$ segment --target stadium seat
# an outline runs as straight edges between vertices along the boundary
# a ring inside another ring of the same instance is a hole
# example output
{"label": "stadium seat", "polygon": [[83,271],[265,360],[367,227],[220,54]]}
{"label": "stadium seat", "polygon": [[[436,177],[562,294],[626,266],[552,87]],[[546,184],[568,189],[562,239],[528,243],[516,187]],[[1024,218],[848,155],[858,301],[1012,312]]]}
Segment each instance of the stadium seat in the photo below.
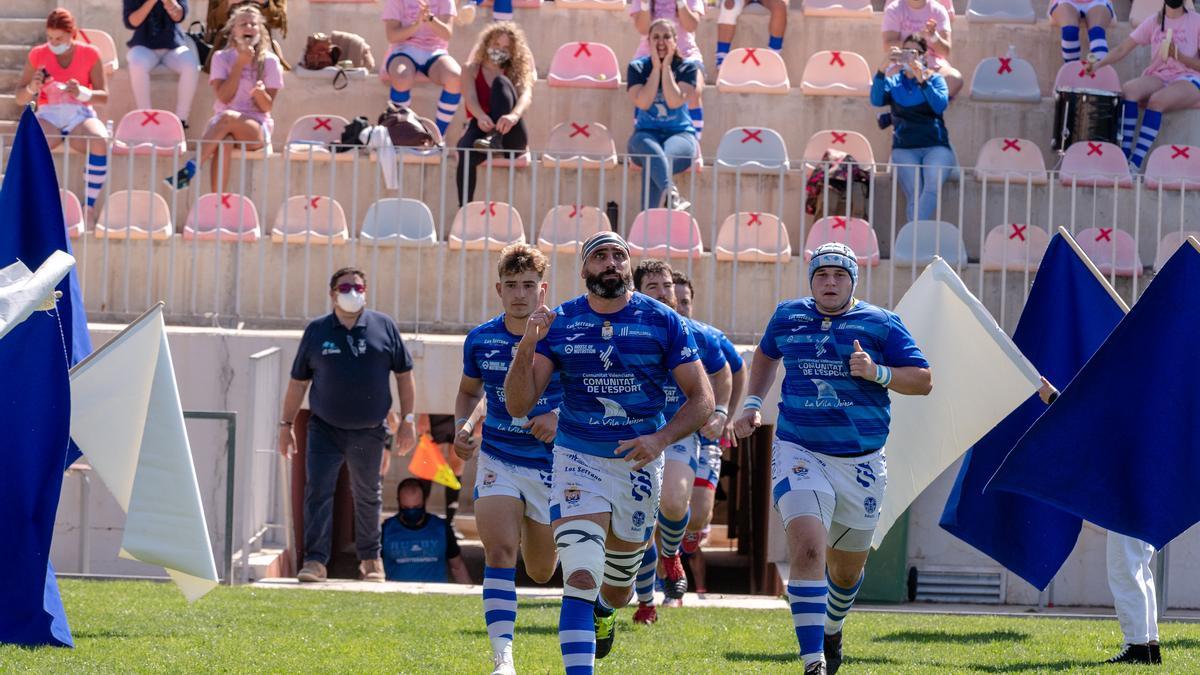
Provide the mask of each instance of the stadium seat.
{"label": "stadium seat", "polygon": [[1031,63],[1011,54],[1004,56],[986,58],[979,62],[972,77],[970,95],[973,100],[1008,102],[1024,102],[1037,103],[1041,101],[1041,94],[1036,73]]}
{"label": "stadium seat", "polygon": [[984,271],[1032,271],[1038,268],[1049,244],[1049,237],[1046,231],[1031,225],[1017,224],[1008,224],[995,226],[987,235],[982,249],[981,266]]}
{"label": "stadium seat", "polygon": [[353,160],[354,156],[352,152],[337,153],[329,146],[340,144],[343,131],[348,122],[345,118],[338,115],[321,114],[300,116],[292,125],[288,134],[285,149],[286,154],[289,159],[302,161],[310,159],[318,161],[327,161],[331,159]]}
{"label": "stadium seat", "polygon": [[587,238],[598,232],[611,230],[611,224],[605,212],[594,206],[572,205],[556,206],[548,211],[542,222],[538,237],[537,244],[540,249],[548,253],[554,252],[575,253]]}
{"label": "stadium seat", "polygon": [[84,217],[81,203],[74,193],[64,189],[60,189],[60,199],[62,204],[65,227],[70,238],[77,238],[83,235],[85,231]]}
{"label": "stadium seat", "polygon": [[596,42],[567,42],[558,48],[553,56],[548,75],[549,85],[553,87],[616,89],[621,85],[620,67],[615,54],[608,45]]}
{"label": "stadium seat", "polygon": [[80,28],[78,32],[80,40],[97,48],[106,73],[110,74],[119,69],[119,63],[116,44],[112,36],[105,31],[93,28]]}
{"label": "stadium seat", "polygon": [[870,18],[873,11],[871,0],[803,0],[803,13],[808,16],[842,17],[849,18]]}
{"label": "stadium seat", "polygon": [[688,212],[658,208],[653,208],[639,213],[630,228],[627,239],[631,256],[678,258],[701,257],[703,250],[702,239],[698,223]]}
{"label": "stadium seat", "polygon": [[623,11],[625,8],[625,0],[557,0],[556,4],[560,7],[567,9],[586,9],[616,11]]}
{"label": "stadium seat", "polygon": [[732,169],[744,173],[776,173],[785,172],[790,168],[786,145],[781,135],[772,129],[752,127],[735,127],[726,132],[723,136],[717,150],[716,165],[722,168]]}
{"label": "stadium seat", "polygon": [[1129,233],[1114,227],[1107,228],[1088,228],[1080,231],[1074,235],[1079,246],[1102,274],[1126,277],[1142,276],[1143,267],[1134,239]]}
{"label": "stadium seat", "polygon": [[1082,141],[1071,144],[1063,158],[1059,174],[1061,184],[1068,187],[1072,186],[1113,187],[1130,188],[1133,184],[1129,166],[1121,148],[1111,143],[1092,141]]}
{"label": "stadium seat", "polygon": [[1152,151],[1147,160],[1144,176],[1145,187],[1152,189],[1177,189],[1195,190],[1200,189],[1200,146],[1164,144]]}
{"label": "stadium seat", "polygon": [[880,251],[876,234],[872,226],[865,220],[858,218],[847,218],[843,216],[830,216],[817,220],[811,227],[805,243],[804,260],[811,260],[814,251],[822,244],[833,242],[846,244],[852,249],[859,264],[865,266],[876,266],[880,264]]}
{"label": "stadium seat", "polygon": [[138,109],[125,114],[118,124],[113,134],[112,155],[143,155],[156,154],[160,156],[173,156],[182,157],[187,151],[184,129],[181,122],[175,114],[169,111],[152,109]]}
{"label": "stadium seat", "polygon": [[1045,185],[1048,181],[1048,175],[1041,148],[1031,140],[1016,138],[994,138],[987,141],[981,149],[974,171],[975,179],[982,181],[986,179],[989,183],[1002,183],[1006,178],[1013,184],[1024,184],[1031,182],[1036,185]]}
{"label": "stadium seat", "polygon": [[538,9],[543,5],[543,0],[513,0],[513,8]]}
{"label": "stadium seat", "polygon": [[983,23],[1025,23],[1032,24],[1036,22],[1036,17],[1031,0],[969,0],[967,11],[967,17],[969,21]]}
{"label": "stadium seat", "polygon": [[525,241],[524,226],[519,212],[507,203],[497,202],[472,201],[461,207],[455,216],[448,238],[448,248],[452,250],[484,250],[499,251],[509,244]]}
{"label": "stadium seat", "polygon": [[96,238],[123,239],[144,239],[165,240],[170,238],[174,232],[169,207],[165,199],[159,194],[143,190],[123,190],[112,192],[108,198],[95,229]]}
{"label": "stadium seat", "polygon": [[489,165],[495,168],[506,168],[510,169],[529,168],[532,164],[532,157],[528,147],[525,151],[510,158],[507,153],[498,152],[492,153],[479,167],[485,171]]}
{"label": "stadium seat", "polygon": [[598,169],[602,166],[615,167],[617,163],[617,154],[614,139],[606,126],[593,122],[565,122],[557,125],[552,129],[546,141],[542,162],[548,168],[560,167],[566,168]]}
{"label": "stadium seat", "polygon": [[271,237],[274,242],[286,242],[290,244],[345,244],[348,239],[348,227],[343,208],[336,200],[323,196],[313,196],[297,195],[291,197],[280,206],[275,216]]}
{"label": "stadium seat", "polygon": [[820,51],[813,54],[806,63],[802,77],[802,91],[807,95],[845,96],[868,97],[872,79],[872,70],[861,55],[851,51]]}
{"label": "stadium seat", "polygon": [[[854,158],[857,163],[868,169],[875,166],[875,158],[869,140],[859,132],[847,130],[822,130],[812,135],[807,141],[803,155],[806,173],[810,171],[819,164],[827,151],[832,149],[844,152]],[[876,167],[877,172],[885,173],[888,166]]]}
{"label": "stadium seat", "polygon": [[727,55],[718,73],[717,82],[718,91],[736,93],[786,94],[791,88],[785,63],[779,54],[768,49],[754,48],[736,48]]}
{"label": "stadium seat", "polygon": [[359,235],[362,245],[392,245],[406,247],[427,247],[434,246],[437,240],[434,219],[428,206],[419,200],[408,198],[383,198],[371,204],[363,220]]}
{"label": "stadium seat", "polygon": [[772,263],[789,263],[792,254],[789,237],[784,223],[774,214],[754,212],[742,212],[727,216],[718,233],[715,252],[718,261],[728,261]]}
{"label": "stadium seat", "polygon": [[940,256],[948,265],[955,266],[964,265],[968,263],[967,253],[958,228],[949,223],[931,220],[923,221],[918,220],[910,222],[903,226],[897,235],[892,252],[893,263],[898,266],[923,266],[932,262],[935,256]]}
{"label": "stadium seat", "polygon": [[1054,90],[1065,89],[1092,89],[1115,92],[1121,92],[1121,84],[1119,76],[1113,66],[1105,66],[1089,74],[1079,62],[1070,62],[1062,65],[1055,76]]}
{"label": "stadium seat", "polygon": [[243,195],[231,193],[209,193],[201,196],[191,211],[183,229],[183,240],[207,240],[255,242],[259,240],[261,235],[259,219],[257,209],[252,201]]}
{"label": "stadium seat", "polygon": [[1155,271],[1161,270],[1172,255],[1187,241],[1188,237],[1195,237],[1200,240],[1200,231],[1181,231],[1175,230],[1166,234],[1158,244],[1154,266]]}
{"label": "stadium seat", "polygon": [[[1130,25],[1136,28],[1138,26],[1147,19],[1156,15],[1158,11],[1162,9],[1163,5],[1162,0],[1133,0],[1129,16]],[[1184,5],[1190,13],[1195,11],[1193,0],[1185,0]]]}

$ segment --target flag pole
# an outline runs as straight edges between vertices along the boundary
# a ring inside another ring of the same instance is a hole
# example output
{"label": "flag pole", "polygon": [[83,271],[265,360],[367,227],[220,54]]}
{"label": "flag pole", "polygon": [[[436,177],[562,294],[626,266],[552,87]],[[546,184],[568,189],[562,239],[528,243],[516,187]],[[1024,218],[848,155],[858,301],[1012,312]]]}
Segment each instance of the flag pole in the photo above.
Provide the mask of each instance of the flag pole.
{"label": "flag pole", "polygon": [[1128,304],[1124,301],[1102,273],[1098,269],[1092,261],[1082,249],[1067,229],[1062,226],[1058,226],[1058,232],[1067,242],[1100,284],[1123,311],[1124,313],[1128,314],[1130,310]]}

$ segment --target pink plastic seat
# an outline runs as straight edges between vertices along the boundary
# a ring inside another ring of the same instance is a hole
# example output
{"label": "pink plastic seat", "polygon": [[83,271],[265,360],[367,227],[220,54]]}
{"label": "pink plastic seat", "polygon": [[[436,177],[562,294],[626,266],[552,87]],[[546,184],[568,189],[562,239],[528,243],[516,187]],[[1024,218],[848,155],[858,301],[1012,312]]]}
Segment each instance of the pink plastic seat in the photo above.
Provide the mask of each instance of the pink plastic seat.
{"label": "pink plastic seat", "polygon": [[1089,74],[1083,66],[1077,61],[1063,64],[1057,72],[1054,83],[1054,89],[1089,89],[1113,92],[1121,92],[1121,87],[1120,77],[1112,66],[1105,66]]}
{"label": "pink plastic seat", "polygon": [[1127,161],[1121,149],[1112,143],[1092,141],[1082,141],[1071,144],[1063,159],[1059,175],[1061,184],[1065,186],[1117,187],[1124,188],[1132,187],[1132,178]]}
{"label": "pink plastic seat", "polygon": [[549,168],[561,167],[565,169],[577,168],[588,169],[598,169],[602,166],[615,167],[617,163],[617,155],[614,139],[606,126],[593,122],[565,122],[555,126],[547,139],[542,159],[543,165]]}
{"label": "pink plastic seat", "polygon": [[552,59],[548,76],[549,85],[555,87],[618,89],[621,84],[620,67],[615,54],[608,45],[596,42],[567,42],[557,49]]}
{"label": "pink plastic seat", "polygon": [[295,121],[289,131],[285,147],[285,151],[289,159],[302,161],[310,158],[317,161],[327,161],[333,159],[348,161],[354,160],[354,153],[350,152],[336,153],[330,146],[340,144],[342,134],[348,121],[337,114],[304,115]]}
{"label": "pink plastic seat", "polygon": [[865,97],[869,96],[872,78],[872,70],[861,55],[850,51],[833,50],[815,52],[807,61],[802,77],[802,91],[807,95],[842,96]]}
{"label": "pink plastic seat", "polygon": [[880,262],[879,244],[873,227],[865,220],[858,218],[847,218],[843,216],[830,216],[817,220],[812,226],[806,239],[804,255],[806,261],[811,260],[814,251],[822,244],[834,242],[846,244],[852,249],[859,264],[865,266],[877,266]]}
{"label": "pink plastic seat", "polygon": [[1195,237],[1200,240],[1200,231],[1181,231],[1176,230],[1165,234],[1158,245],[1154,265],[1154,271],[1161,270],[1172,255],[1182,246],[1183,246],[1189,237]]}
{"label": "pink plastic seat", "polygon": [[1143,181],[1148,189],[1182,189],[1193,190],[1200,189],[1200,147],[1183,145],[1164,144],[1152,151],[1147,160]]}
{"label": "pink plastic seat", "polygon": [[183,240],[216,240],[228,242],[257,242],[261,235],[258,213],[254,203],[248,198],[242,195],[231,193],[209,193],[201,196],[189,214],[183,230]]}
{"label": "pink plastic seat", "polygon": [[547,212],[538,234],[538,247],[545,252],[575,253],[587,238],[598,232],[611,230],[611,224],[605,212],[594,206],[572,205],[556,206]]}
{"label": "pink plastic seat", "polygon": [[857,163],[867,168],[875,164],[875,157],[869,141],[864,135],[856,131],[844,130],[823,130],[815,133],[807,141],[803,155],[803,160],[810,169],[818,164],[822,159],[826,151],[831,149],[844,152],[853,157]]}
{"label": "pink plastic seat", "polygon": [[526,168],[532,166],[532,156],[527,148],[525,151],[510,158],[506,153],[494,153],[480,166],[484,171],[488,165],[497,168],[507,168],[511,169]]}
{"label": "pink plastic seat", "polygon": [[345,244],[348,239],[348,225],[343,208],[336,200],[323,196],[296,195],[291,197],[280,206],[275,216],[271,235],[272,241],[279,243],[298,244]]}
{"label": "pink plastic seat", "polygon": [[1087,228],[1075,234],[1075,238],[1080,247],[1102,274],[1127,277],[1142,276],[1143,267],[1134,239],[1129,233],[1112,227],[1106,228]]}
{"label": "pink plastic seat", "polygon": [[688,212],[659,208],[654,208],[639,213],[630,228],[627,240],[629,244],[631,256],[644,257],[686,258],[693,257],[699,258],[703,252],[702,236],[697,222]]}
{"label": "pink plastic seat", "polygon": [[785,63],[779,54],[768,49],[752,48],[736,48],[727,55],[718,73],[717,82],[718,90],[722,92],[743,93],[786,94],[790,89],[790,82]]}
{"label": "pink plastic seat", "polygon": [[774,214],[755,212],[742,212],[727,216],[718,233],[715,251],[717,260],[762,263],[789,263],[792,254],[789,237],[784,223]]}
{"label": "pink plastic seat", "polygon": [[984,101],[1039,103],[1041,99],[1041,93],[1036,73],[1032,64],[1024,59],[1010,55],[985,58],[978,63],[971,80],[970,93],[972,99]]}
{"label": "pink plastic seat", "polygon": [[525,241],[524,227],[520,213],[509,204],[502,202],[472,201],[461,207],[455,216],[448,238],[448,248],[454,250],[482,250],[499,251],[509,244]]}
{"label": "pink plastic seat", "polygon": [[112,36],[105,31],[93,28],[80,28],[76,39],[86,44],[90,44],[98,49],[105,72],[109,74],[119,69],[119,63],[116,44]]}
{"label": "pink plastic seat", "polygon": [[988,233],[983,246],[981,258],[981,265],[984,271],[1032,271],[1038,268],[1049,244],[1049,237],[1046,231],[1030,225],[1018,224],[997,225]]}
{"label": "pink plastic seat", "polygon": [[81,204],[78,198],[74,193],[64,189],[60,189],[60,198],[62,205],[65,226],[69,237],[73,239],[77,238],[83,235],[85,231],[85,226],[83,212]]}
{"label": "pink plastic seat", "polygon": [[968,0],[967,19],[972,22],[987,23],[1025,23],[1032,24],[1036,22],[1036,17],[1031,0]]}
{"label": "pink plastic seat", "polygon": [[123,190],[110,193],[95,229],[96,238],[123,239],[147,239],[162,240],[169,239],[174,231],[168,204],[162,196],[156,193],[142,190]]}
{"label": "pink plastic seat", "polygon": [[807,16],[841,17],[848,18],[870,18],[873,11],[871,0],[804,0],[803,7],[803,13]]}
{"label": "pink plastic seat", "polygon": [[112,155],[151,155],[183,157],[187,150],[185,133],[181,122],[175,114],[169,111],[153,109],[137,109],[125,114],[117,125],[113,135]]}
{"label": "pink plastic seat", "polygon": [[1043,155],[1040,147],[1031,140],[1017,138],[994,138],[987,141],[981,149],[974,171],[975,178],[981,181],[985,180],[991,183],[1003,183],[1006,178],[1015,186],[1031,182],[1036,185],[1045,185],[1048,181],[1048,175]]}
{"label": "pink plastic seat", "polygon": [[556,0],[557,4],[566,9],[584,9],[614,11],[622,11],[626,8],[624,0]]}

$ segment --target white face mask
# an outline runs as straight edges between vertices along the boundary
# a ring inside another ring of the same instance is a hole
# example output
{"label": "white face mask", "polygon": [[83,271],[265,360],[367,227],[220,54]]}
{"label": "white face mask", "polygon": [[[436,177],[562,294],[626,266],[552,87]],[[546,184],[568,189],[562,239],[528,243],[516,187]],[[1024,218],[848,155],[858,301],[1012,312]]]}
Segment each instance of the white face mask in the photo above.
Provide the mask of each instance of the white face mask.
{"label": "white face mask", "polygon": [[356,313],[362,310],[365,305],[365,294],[352,291],[348,293],[338,293],[336,301],[339,308],[348,313]]}
{"label": "white face mask", "polygon": [[48,44],[50,50],[53,54],[57,55],[61,55],[67,52],[71,47],[70,41],[65,43],[57,44]]}

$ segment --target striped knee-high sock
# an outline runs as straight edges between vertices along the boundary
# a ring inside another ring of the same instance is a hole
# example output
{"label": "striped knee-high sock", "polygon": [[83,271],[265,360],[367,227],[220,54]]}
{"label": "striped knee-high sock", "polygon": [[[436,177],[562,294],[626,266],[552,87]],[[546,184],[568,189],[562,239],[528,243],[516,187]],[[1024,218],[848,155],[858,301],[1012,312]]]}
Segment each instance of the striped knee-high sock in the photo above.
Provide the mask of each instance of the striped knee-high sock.
{"label": "striped knee-high sock", "polygon": [[564,595],[559,620],[559,639],[564,668],[567,675],[592,675],[594,667],[596,641],[593,615],[595,604],[581,598]]}
{"label": "striped knee-high sock", "polygon": [[436,124],[440,132],[444,136],[457,110],[461,97],[461,93],[453,93],[443,90],[441,94],[437,105]]}
{"label": "striped knee-high sock", "polygon": [[701,140],[704,126],[703,108],[701,105],[694,108],[689,108],[689,113],[696,132],[696,139]]}
{"label": "striped knee-high sock", "polygon": [[781,36],[769,35],[768,48],[773,51],[777,52],[781,51],[783,46],[784,36],[780,35]]}
{"label": "striped knee-high sock", "polygon": [[106,154],[89,154],[85,171],[86,197],[86,206],[90,208],[94,206],[104,184],[108,170],[108,160]]}
{"label": "striped knee-high sock", "polygon": [[827,576],[828,591],[827,596],[827,606],[825,616],[824,634],[829,635],[835,634],[841,631],[845,618],[852,606],[865,575],[865,570],[860,576],[858,580],[852,587],[846,588],[838,586]]}
{"label": "striped knee-high sock", "polygon": [[1080,30],[1078,25],[1061,26],[1061,49],[1064,62],[1070,62],[1079,60],[1081,55]]}
{"label": "striped knee-high sock", "polygon": [[1158,111],[1147,109],[1144,114],[1137,142],[1130,158],[1134,165],[1141,168],[1145,158],[1154,142],[1158,134],[1162,119],[1162,113]]}
{"label": "striped knee-high sock", "polygon": [[793,579],[788,582],[787,593],[801,657],[806,667],[813,662],[824,660],[824,636],[823,623],[825,619],[827,584],[825,580],[797,580]]}
{"label": "striped knee-high sock", "polygon": [[723,62],[731,50],[731,43],[718,41],[717,44],[715,56],[716,66],[718,69],[722,66]]}
{"label": "striped knee-high sock", "polygon": [[1127,158],[1131,157],[1133,148],[1134,139],[1136,134],[1139,111],[1138,102],[1126,99],[1122,101],[1122,137],[1121,141],[1123,150]]}
{"label": "striped knee-high sock", "polygon": [[485,566],[482,590],[484,613],[489,639],[493,653],[501,653],[512,645],[517,609],[517,597],[515,587],[515,568],[501,568]]}
{"label": "striped knee-high sock", "polygon": [[1107,39],[1106,31],[1105,27],[1093,26],[1088,28],[1089,50],[1089,54],[1094,55],[1098,58],[1103,58],[1108,55],[1109,49]]}
{"label": "striped knee-high sock", "polygon": [[650,605],[655,604],[654,588],[655,584],[657,559],[657,546],[652,540],[644,553],[635,581],[635,587],[639,603]]}
{"label": "striped knee-high sock", "polygon": [[411,100],[411,90],[398,90],[394,88],[390,89],[389,97],[390,101],[397,104],[408,106]]}
{"label": "striped knee-high sock", "polygon": [[513,18],[513,9],[512,0],[495,0],[493,7],[493,19],[496,21],[511,21]]}
{"label": "striped knee-high sock", "polygon": [[662,549],[661,554],[665,557],[672,557],[676,555],[690,517],[690,507],[680,520],[676,521],[668,518],[660,511],[658,518],[658,527]]}

